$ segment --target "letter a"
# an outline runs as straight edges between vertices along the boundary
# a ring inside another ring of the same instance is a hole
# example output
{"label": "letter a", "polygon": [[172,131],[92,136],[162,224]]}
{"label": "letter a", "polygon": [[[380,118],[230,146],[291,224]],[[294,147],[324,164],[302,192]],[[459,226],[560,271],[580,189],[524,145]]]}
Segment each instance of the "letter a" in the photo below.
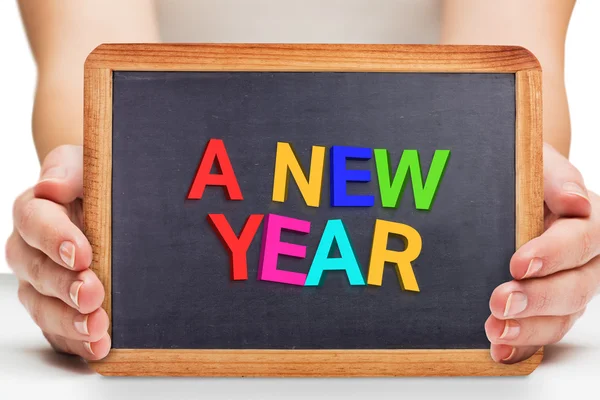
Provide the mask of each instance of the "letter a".
{"label": "letter a", "polygon": [[[305,286],[318,286],[321,282],[324,271],[345,271],[347,275],[350,285],[366,285],[342,220],[338,219],[336,220],[328,220],[318,246],[311,266],[305,282]],[[334,242],[337,244],[341,257],[337,258],[329,258],[329,254],[333,246]]]}
{"label": "letter a", "polygon": [[[229,200],[243,200],[242,194],[232,166],[223,141],[219,139],[210,139],[207,145],[187,197],[189,199],[201,199],[204,193],[206,186],[223,186],[226,191],[226,195]],[[211,174],[211,169],[216,161],[220,174]]]}

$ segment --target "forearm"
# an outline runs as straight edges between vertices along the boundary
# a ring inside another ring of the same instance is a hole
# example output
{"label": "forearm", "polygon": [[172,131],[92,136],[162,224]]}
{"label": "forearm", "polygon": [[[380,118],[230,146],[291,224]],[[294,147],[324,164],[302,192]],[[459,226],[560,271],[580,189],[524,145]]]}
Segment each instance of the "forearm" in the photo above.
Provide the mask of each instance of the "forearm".
{"label": "forearm", "polygon": [[64,144],[81,144],[83,139],[83,65],[88,54],[99,44],[110,42],[155,42],[159,39],[152,0],[129,0],[125,2],[118,0],[71,0],[53,1],[19,0],[21,13],[38,70],[38,77],[32,121],[33,137],[40,162],[55,147]]}
{"label": "forearm", "polygon": [[445,0],[442,21],[442,42],[450,44],[490,44],[519,45],[525,47],[534,53],[541,63],[543,72],[543,100],[544,140],[560,151],[563,155],[568,156],[571,136],[569,112],[564,82],[564,44],[569,21],[575,0],[514,0],[492,1],[470,0]]}
{"label": "forearm", "polygon": [[82,144],[83,138],[83,74],[75,73],[67,80],[40,77],[37,84],[32,120],[32,129],[34,142],[40,162],[54,148],[63,144]]}

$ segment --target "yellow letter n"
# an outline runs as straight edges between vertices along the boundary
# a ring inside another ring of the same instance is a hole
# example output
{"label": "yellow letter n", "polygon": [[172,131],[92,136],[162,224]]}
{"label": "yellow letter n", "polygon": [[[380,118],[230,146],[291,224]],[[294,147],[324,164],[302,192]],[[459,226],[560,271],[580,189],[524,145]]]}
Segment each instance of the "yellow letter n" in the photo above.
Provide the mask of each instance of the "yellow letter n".
{"label": "yellow letter n", "polygon": [[288,169],[296,183],[305,202],[309,206],[314,207],[318,207],[320,203],[321,189],[323,173],[325,153],[325,147],[321,146],[312,146],[312,151],[309,174],[307,178],[302,169],[291,145],[285,142],[278,142],[277,145],[272,198],[273,202],[283,202],[287,199],[288,187]]}

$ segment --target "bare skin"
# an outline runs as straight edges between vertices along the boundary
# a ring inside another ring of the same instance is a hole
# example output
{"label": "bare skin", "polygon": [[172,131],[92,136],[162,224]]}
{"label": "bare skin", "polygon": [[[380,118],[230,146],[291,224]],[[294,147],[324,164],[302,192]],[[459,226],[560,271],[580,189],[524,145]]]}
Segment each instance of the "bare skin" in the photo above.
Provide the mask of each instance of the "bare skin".
{"label": "bare skin", "polygon": [[500,1],[486,0],[445,0],[442,16],[442,33],[441,42],[449,44],[499,44],[523,46],[533,52],[540,61],[543,71],[543,80],[544,140],[568,158],[571,137],[569,112],[564,82],[564,48],[567,30],[575,0],[504,0]]}
{"label": "bare skin", "polygon": [[120,42],[159,42],[159,36],[152,0],[104,0],[100,1],[90,0],[43,1],[29,0],[20,0],[19,5],[33,55],[37,64],[38,78],[33,115],[33,135],[39,159],[43,161],[47,154],[57,146],[65,144],[82,145],[83,117],[83,63],[89,53],[101,43]]}
{"label": "bare skin", "polygon": [[[39,181],[16,200],[14,207],[14,231],[7,241],[6,254],[8,262],[20,281],[19,297],[55,350],[79,355],[87,359],[101,359],[109,353],[108,318],[101,306],[104,295],[102,284],[89,268],[92,256],[91,248],[81,229],[82,163],[82,102],[83,62],[90,51],[102,42],[158,42],[158,33],[151,0],[104,1],[78,0],[51,1],[19,0],[21,11],[38,69],[38,84],[33,115],[33,134],[39,158],[43,161]],[[491,315],[484,326],[491,345],[491,357],[498,362],[511,363],[528,358],[541,346],[559,341],[583,312],[600,285],[600,197],[588,191],[579,172],[567,159],[570,142],[570,123],[564,84],[564,42],[574,0],[533,0],[525,1],[446,0],[443,6],[442,43],[513,44],[525,46],[537,55],[544,69],[544,173],[546,213],[546,230],[544,234],[521,247],[513,256],[509,267],[514,280],[500,285],[493,293],[490,300]]]}

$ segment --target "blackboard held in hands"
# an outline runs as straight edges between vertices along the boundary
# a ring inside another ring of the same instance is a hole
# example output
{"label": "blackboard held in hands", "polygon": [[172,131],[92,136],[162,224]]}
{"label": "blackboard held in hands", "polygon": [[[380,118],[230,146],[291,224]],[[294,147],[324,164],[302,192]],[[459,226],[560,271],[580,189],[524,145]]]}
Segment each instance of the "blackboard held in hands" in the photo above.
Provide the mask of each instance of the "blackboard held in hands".
{"label": "blackboard held in hands", "polygon": [[515,366],[493,363],[483,326],[489,314],[488,301],[494,287],[510,279],[508,263],[516,248],[543,232],[541,69],[535,57],[522,47],[496,46],[203,44],[191,45],[113,44],[100,46],[87,58],[85,69],[84,230],[93,247],[93,269],[107,289],[103,306],[110,316],[112,348],[108,358],[90,365],[103,375],[306,376],[501,375],[526,375],[541,362],[542,351]]}

